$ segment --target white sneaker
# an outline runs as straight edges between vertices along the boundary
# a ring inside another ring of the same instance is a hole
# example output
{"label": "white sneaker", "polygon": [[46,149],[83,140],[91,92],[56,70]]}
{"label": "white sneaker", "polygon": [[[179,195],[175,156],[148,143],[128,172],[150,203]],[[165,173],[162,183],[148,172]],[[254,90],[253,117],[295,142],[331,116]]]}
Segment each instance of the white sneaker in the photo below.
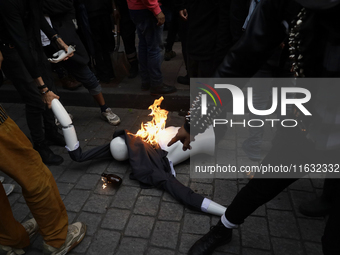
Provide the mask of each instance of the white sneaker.
{"label": "white sneaker", "polygon": [[15,185],[13,184],[3,184],[3,186],[5,190],[7,196],[12,193],[12,192],[14,189]]}
{"label": "white sneaker", "polygon": [[110,123],[108,124],[114,125],[114,126],[119,124],[120,122],[120,118],[115,114],[114,114],[110,108],[107,108],[106,111],[101,113],[102,118],[108,121]]}
{"label": "white sneaker", "polygon": [[38,231],[39,227],[35,219],[34,218],[30,218],[32,219],[25,221],[27,222],[22,223],[22,224],[24,227],[29,236],[30,240]]}
{"label": "white sneaker", "polygon": [[[24,227],[29,236],[30,240],[38,230],[39,228],[37,223],[33,217],[32,219],[31,219],[27,221],[22,224]],[[3,255],[20,255],[25,254],[25,251],[22,249],[16,249],[9,246],[0,245],[0,254]]]}
{"label": "white sneaker", "polygon": [[60,248],[55,248],[49,245],[44,242],[43,245],[43,254],[46,255],[64,255],[70,251],[74,248],[82,241],[85,236],[86,232],[86,227],[85,223],[80,222],[76,222],[68,226],[68,230],[65,242]]}

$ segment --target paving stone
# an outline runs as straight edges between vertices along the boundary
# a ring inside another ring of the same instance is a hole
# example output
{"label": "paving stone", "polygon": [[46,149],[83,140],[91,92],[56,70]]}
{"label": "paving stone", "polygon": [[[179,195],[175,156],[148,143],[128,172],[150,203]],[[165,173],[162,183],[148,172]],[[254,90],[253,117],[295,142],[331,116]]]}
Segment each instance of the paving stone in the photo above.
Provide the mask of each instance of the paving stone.
{"label": "paving stone", "polygon": [[66,169],[68,170],[64,171],[62,175],[58,178],[58,182],[71,183],[77,183],[80,178],[85,174],[85,171],[72,169]]}
{"label": "paving stone", "polygon": [[178,223],[173,222],[157,221],[151,237],[151,244],[155,246],[173,249],[175,249],[177,245],[179,231],[180,229],[180,224]]}
{"label": "paving stone", "polygon": [[214,201],[220,204],[225,206],[230,204],[236,195],[237,193],[237,183],[236,181],[226,180],[215,180],[215,186],[214,184],[215,190],[213,200]]}
{"label": "paving stone", "polygon": [[57,185],[60,195],[67,195],[72,189],[75,185],[71,183],[57,183]]}
{"label": "paving stone", "polygon": [[213,185],[209,184],[200,183],[192,182],[190,186],[190,187],[194,192],[199,194],[203,196],[208,198],[212,198],[213,190]]}
{"label": "paving stone", "polygon": [[109,209],[105,216],[105,217],[102,222],[101,227],[106,229],[110,229],[123,230],[128,220],[130,215],[130,211],[129,210],[125,210],[110,208],[112,209]]}
{"label": "paving stone", "polygon": [[55,180],[59,180],[58,179],[62,174],[65,170],[65,167],[63,166],[49,166],[49,170],[50,170]]}
{"label": "paving stone", "polygon": [[190,165],[182,163],[180,164],[179,164],[175,166],[174,167],[174,168],[176,172],[176,174],[189,174],[190,172]]}
{"label": "paving stone", "polygon": [[306,252],[307,255],[323,255],[322,246],[322,244],[320,243],[305,242],[304,245]]}
{"label": "paving stone", "polygon": [[151,189],[142,189],[141,191],[141,195],[150,196],[154,196],[158,197],[162,196],[164,191],[160,189],[153,188]]}
{"label": "paving stone", "polygon": [[286,239],[280,238],[271,238],[271,241],[273,246],[273,250],[275,255],[285,255],[289,254],[300,255],[304,255],[303,247],[300,241]]}
{"label": "paving stone", "polygon": [[102,178],[98,175],[92,174],[84,174],[77,183],[76,187],[74,188],[79,189],[87,189],[92,190],[101,179]]}
{"label": "paving stone", "polygon": [[270,249],[270,245],[269,234],[267,226],[267,222],[265,218],[259,217],[251,216],[246,219],[244,224],[241,226],[242,238],[242,245],[246,247],[268,250]]}
{"label": "paving stone", "polygon": [[15,219],[19,222],[22,222],[27,216],[30,212],[30,211],[27,205],[26,204],[16,203],[11,208]]}
{"label": "paving stone", "polygon": [[184,218],[183,229],[182,227],[182,232],[186,233],[197,234],[204,234],[208,232],[210,228],[210,217],[206,215],[197,214],[199,215],[193,214],[186,214]]}
{"label": "paving stone", "polygon": [[160,211],[158,217],[158,219],[163,220],[176,221],[180,221],[183,217],[183,210],[184,206],[180,204],[176,203],[173,203],[163,202],[161,204]]}
{"label": "paving stone", "polygon": [[124,176],[123,181],[123,185],[125,186],[129,186],[140,187],[140,185],[138,181],[136,180],[134,180],[130,179],[131,168],[130,167]]}
{"label": "paving stone", "polygon": [[77,219],[77,221],[84,222],[87,226],[87,230],[86,234],[91,236],[92,235],[96,232],[99,225],[103,217],[103,215],[101,214],[95,214],[84,212],[82,212]]}
{"label": "paving stone", "polygon": [[78,190],[72,190],[66,197],[63,201],[67,210],[68,211],[79,212],[90,195],[90,191]]}
{"label": "paving stone", "polygon": [[16,201],[23,196],[17,193],[11,193],[8,197],[9,202],[12,207]]}
{"label": "paving stone", "polygon": [[292,207],[289,196],[287,192],[282,192],[274,198],[268,202],[266,203],[266,207],[270,209],[285,210],[292,210]]}
{"label": "paving stone", "polygon": [[308,241],[321,242],[321,238],[323,234],[325,226],[325,220],[311,219],[298,218],[297,220],[300,228],[301,236],[302,234],[302,239]]}
{"label": "paving stone", "polygon": [[91,161],[91,163],[88,167],[86,171],[86,173],[93,174],[101,174],[106,171],[107,168],[111,161],[112,160],[108,159],[106,160],[95,160]]}
{"label": "paving stone", "polygon": [[136,215],[132,215],[128,223],[125,233],[126,236],[131,236],[145,238],[149,238],[150,235],[154,224],[154,218],[152,217]]}
{"label": "paving stone", "polygon": [[89,255],[99,255],[97,254],[113,255],[118,244],[120,239],[120,234],[117,232],[106,230],[98,230],[97,234],[94,237],[86,254]]}
{"label": "paving stone", "polygon": [[109,206],[111,199],[112,198],[108,196],[96,195],[92,195],[88,200],[85,205],[83,209],[85,211],[97,213],[105,213],[107,210]]}
{"label": "paving stone", "polygon": [[157,215],[160,201],[160,198],[156,197],[146,196],[139,196],[135,205],[134,212],[134,214],[139,214],[144,215],[153,216]]}
{"label": "paving stone", "polygon": [[113,201],[110,207],[114,207],[126,209],[131,209],[135,203],[137,196],[140,190],[140,188],[124,186],[121,186],[117,192]]}
{"label": "paving stone", "polygon": [[117,253],[114,254],[119,255],[131,255],[144,254],[147,248],[147,245],[148,241],[143,239],[137,238],[123,237],[119,246]]}
{"label": "paving stone", "polygon": [[300,239],[300,236],[296,220],[294,216],[293,212],[283,211],[271,210],[267,210],[269,226],[270,234],[270,235],[278,237],[283,237],[295,239]]}
{"label": "paving stone", "polygon": [[150,255],[175,255],[175,251],[163,249],[151,247],[151,248],[148,249],[147,254]]}
{"label": "paving stone", "polygon": [[184,186],[188,186],[189,184],[189,175],[185,174],[177,174],[176,177],[179,182],[181,182]]}
{"label": "paving stone", "polygon": [[242,248],[242,255],[272,255],[274,254],[268,251],[256,249],[246,248]]}
{"label": "paving stone", "polygon": [[116,173],[125,174],[128,170],[130,166],[128,161],[123,161],[123,162],[112,160],[106,170],[106,173]]}

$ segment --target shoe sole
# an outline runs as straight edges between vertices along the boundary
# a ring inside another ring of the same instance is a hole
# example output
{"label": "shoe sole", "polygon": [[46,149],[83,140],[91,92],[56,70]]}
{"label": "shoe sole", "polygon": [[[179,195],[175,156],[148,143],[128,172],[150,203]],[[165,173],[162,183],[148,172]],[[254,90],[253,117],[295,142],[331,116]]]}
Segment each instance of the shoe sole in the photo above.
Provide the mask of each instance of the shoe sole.
{"label": "shoe sole", "polygon": [[64,255],[66,254],[76,247],[84,238],[86,233],[87,227],[84,223],[84,233],[80,236],[78,238],[76,242],[71,245],[67,250],[67,248],[63,251],[59,253],[54,254],[57,255]]}

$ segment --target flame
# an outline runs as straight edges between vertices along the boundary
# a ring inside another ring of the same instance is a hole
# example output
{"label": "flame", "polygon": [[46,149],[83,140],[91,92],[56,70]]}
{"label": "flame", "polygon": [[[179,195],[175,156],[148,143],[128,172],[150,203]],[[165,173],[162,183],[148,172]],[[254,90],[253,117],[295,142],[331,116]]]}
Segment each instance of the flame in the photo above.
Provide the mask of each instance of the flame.
{"label": "flame", "polygon": [[105,189],[107,186],[107,184],[104,178],[102,176],[101,180],[104,182],[102,186],[102,189]]}
{"label": "flame", "polygon": [[148,109],[151,109],[151,114],[150,112],[149,116],[154,116],[152,120],[146,123],[142,123],[140,128],[135,135],[141,137],[143,141],[157,147],[158,146],[157,136],[159,132],[165,129],[165,126],[167,118],[168,111],[165,110],[160,108],[160,104],[165,99],[162,97],[158,98],[160,99],[156,99],[152,105],[150,105]]}

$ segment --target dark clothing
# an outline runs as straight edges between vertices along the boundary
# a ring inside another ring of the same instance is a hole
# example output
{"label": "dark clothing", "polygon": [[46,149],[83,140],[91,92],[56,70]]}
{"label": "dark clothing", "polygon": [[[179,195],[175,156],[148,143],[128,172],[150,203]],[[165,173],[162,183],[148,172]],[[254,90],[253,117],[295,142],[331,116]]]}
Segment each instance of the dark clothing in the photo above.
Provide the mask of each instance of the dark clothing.
{"label": "dark clothing", "polygon": [[[50,38],[57,33],[50,27],[50,26],[42,15],[42,1],[38,0],[8,0],[6,1],[2,0],[0,3],[0,40],[4,43],[13,45],[17,50],[29,73],[34,79],[41,76],[40,69],[41,69],[40,62],[43,57],[41,46],[40,29]],[[38,52],[37,56],[32,56],[32,51]]]}
{"label": "dark clothing", "polygon": [[[181,183],[172,175],[168,159],[167,158],[167,152],[158,147],[155,149],[150,144],[143,142],[140,138],[130,134],[126,131],[121,131],[115,132],[113,138],[119,136],[125,139],[126,144],[128,148],[129,161],[131,166],[131,170],[130,179],[138,180],[142,188],[152,188],[154,187],[166,190],[168,192],[176,199],[188,206],[201,210],[201,207],[204,197],[195,193],[189,188],[185,186]],[[69,152],[71,158],[79,163],[87,160],[96,159],[112,158],[110,151],[110,144],[107,144],[83,153],[80,147],[74,151]]]}
{"label": "dark clothing", "polygon": [[[44,0],[43,9],[44,15],[49,16],[54,30],[61,36],[64,42],[68,45],[76,45],[76,50],[73,57],[68,60],[68,62],[76,62],[83,65],[87,65],[89,61],[89,58],[86,50],[82,42],[78,36],[76,30],[75,25],[73,21],[75,18],[75,10],[73,5],[73,1],[67,0]],[[55,46],[55,52],[59,50]]]}
{"label": "dark clothing", "polygon": [[96,1],[90,0],[84,0],[83,3],[84,3],[87,10],[88,16],[90,18],[98,17],[100,16],[109,14],[110,15],[113,11],[112,5],[112,1],[110,0],[94,0]]}
{"label": "dark clothing", "polygon": [[1,50],[4,56],[3,69],[5,74],[13,83],[26,105],[26,118],[33,142],[39,144],[45,140],[45,135],[44,131],[51,133],[55,132],[57,128],[54,122],[54,116],[52,110],[47,108],[43,102],[34,79],[41,76],[49,89],[56,92],[54,83],[51,77],[50,66],[44,53],[41,45],[40,28],[50,38],[57,33],[49,26],[42,13],[42,1],[38,0],[14,0],[0,1],[0,2],[0,37],[3,43],[0,44]]}

